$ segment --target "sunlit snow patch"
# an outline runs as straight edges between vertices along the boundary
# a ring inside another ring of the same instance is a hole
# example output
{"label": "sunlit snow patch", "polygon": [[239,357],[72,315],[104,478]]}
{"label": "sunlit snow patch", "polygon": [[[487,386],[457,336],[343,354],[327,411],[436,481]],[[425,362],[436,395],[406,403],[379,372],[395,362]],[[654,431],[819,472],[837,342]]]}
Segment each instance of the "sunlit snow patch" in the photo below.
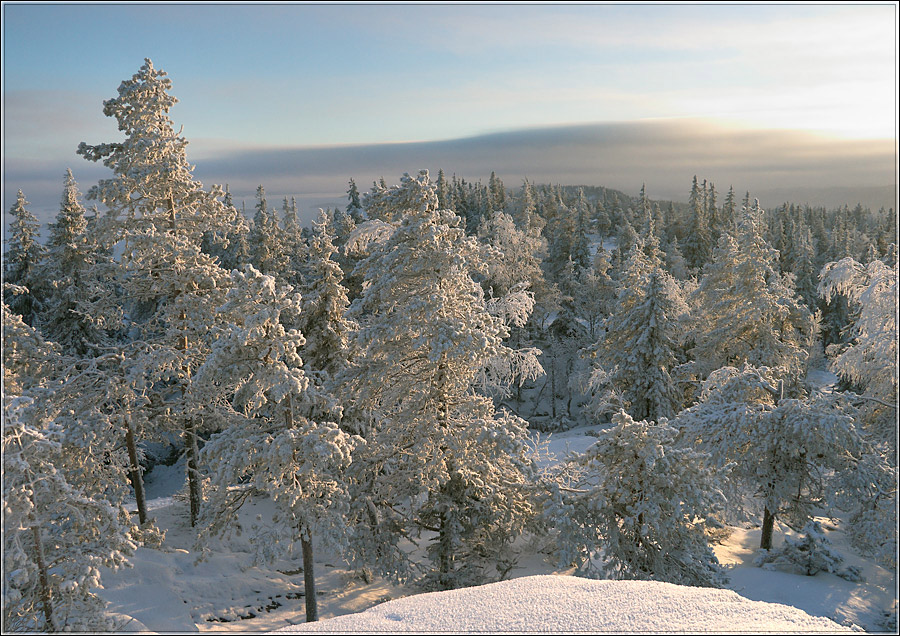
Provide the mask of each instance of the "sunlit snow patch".
{"label": "sunlit snow patch", "polygon": [[286,633],[310,631],[331,632],[541,632],[755,632],[793,633],[804,632],[848,632],[853,631],[826,618],[812,616],[799,609],[784,605],[748,600],[729,590],[689,587],[659,582],[627,581],[598,581],[566,576],[545,575],[520,578],[477,587],[417,595],[387,602],[360,613],[277,630]]}

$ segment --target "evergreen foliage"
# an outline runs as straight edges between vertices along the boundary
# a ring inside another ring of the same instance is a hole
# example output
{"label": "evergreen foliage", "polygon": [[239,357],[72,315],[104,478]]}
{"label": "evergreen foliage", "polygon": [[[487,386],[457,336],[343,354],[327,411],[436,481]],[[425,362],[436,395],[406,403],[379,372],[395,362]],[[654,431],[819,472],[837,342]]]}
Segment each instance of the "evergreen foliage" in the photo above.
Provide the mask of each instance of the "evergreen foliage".
{"label": "evergreen foliage", "polygon": [[477,241],[465,235],[460,217],[448,210],[439,210],[436,189],[423,171],[415,180],[405,175],[400,187],[379,193],[375,207],[382,218],[398,219],[397,231],[375,252],[356,267],[369,282],[351,309],[351,316],[360,321],[353,366],[346,375],[354,406],[370,413],[373,423],[361,462],[359,501],[372,504],[361,506],[358,519],[358,555],[385,573],[406,574],[410,565],[396,545],[401,533],[385,537],[379,532],[386,524],[416,532],[431,531],[437,534],[428,553],[433,565],[426,577],[427,583],[445,589],[475,581],[490,563],[501,570],[510,544],[536,512],[528,491],[537,469],[525,432],[525,421],[508,414],[495,412],[492,400],[471,391],[478,384],[507,384],[517,379],[517,367],[501,377],[485,376],[485,369],[497,358],[514,358],[515,353],[502,344],[509,331],[503,320],[489,313],[482,289],[471,275],[488,271]]}
{"label": "evergreen foliage", "polygon": [[721,471],[709,469],[706,456],[697,450],[675,447],[678,432],[665,422],[635,421],[623,411],[612,417],[612,427],[601,432],[596,443],[569,461],[580,469],[572,492],[558,511],[568,517],[562,537],[564,559],[574,561],[582,575],[597,578],[657,580],[692,586],[722,586],[727,579],[706,539],[702,521],[725,503],[720,484]]}
{"label": "evergreen foliage", "polygon": [[31,325],[39,308],[35,295],[42,283],[36,275],[39,264],[44,256],[45,249],[38,240],[40,223],[27,208],[28,204],[21,190],[18,190],[16,203],[10,209],[9,213],[12,217],[9,227],[8,249],[4,255],[4,282],[21,287],[16,293],[8,294],[4,289],[4,301],[12,311],[20,315],[27,324]]}

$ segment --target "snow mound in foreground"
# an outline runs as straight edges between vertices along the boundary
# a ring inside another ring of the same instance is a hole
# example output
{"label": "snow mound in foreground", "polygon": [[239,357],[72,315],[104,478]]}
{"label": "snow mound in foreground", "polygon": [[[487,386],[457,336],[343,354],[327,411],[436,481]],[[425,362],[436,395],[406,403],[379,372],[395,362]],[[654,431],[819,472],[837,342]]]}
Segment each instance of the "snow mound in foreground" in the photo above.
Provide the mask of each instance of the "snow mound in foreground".
{"label": "snow mound in foreground", "polygon": [[503,631],[594,632],[777,632],[848,632],[853,631],[826,618],[812,616],[799,609],[784,605],[748,600],[729,590],[689,587],[660,582],[591,580],[567,576],[548,575],[525,577],[476,587],[417,595],[387,602],[360,613],[282,629],[277,632],[294,633],[311,631],[328,632],[499,632]]}

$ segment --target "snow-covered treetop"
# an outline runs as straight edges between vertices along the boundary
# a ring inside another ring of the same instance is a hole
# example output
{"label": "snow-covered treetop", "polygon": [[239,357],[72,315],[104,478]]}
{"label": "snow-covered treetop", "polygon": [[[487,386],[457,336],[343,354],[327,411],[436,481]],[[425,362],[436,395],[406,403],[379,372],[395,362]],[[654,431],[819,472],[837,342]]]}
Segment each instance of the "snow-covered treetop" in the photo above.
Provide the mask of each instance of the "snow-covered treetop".
{"label": "snow-covered treetop", "polygon": [[404,173],[399,186],[387,187],[379,183],[373,184],[373,189],[362,196],[362,204],[369,218],[373,219],[377,218],[389,222],[396,220],[399,214],[406,210],[415,211],[430,211],[437,210],[439,203],[436,187],[429,181],[429,174],[427,170],[420,170],[416,177],[411,177],[408,173]]}
{"label": "snow-covered treetop", "polygon": [[101,161],[116,174],[114,178],[102,180],[88,192],[88,198],[101,201],[118,214],[125,214],[132,224],[139,218],[145,228],[148,224],[198,235],[213,226],[215,217],[224,215],[224,205],[215,198],[223,194],[218,187],[209,193],[202,191],[202,184],[193,179],[191,166],[186,159],[187,140],[176,131],[167,113],[178,99],[168,94],[171,84],[164,71],[155,69],[147,58],[139,72],[119,85],[118,96],[104,101],[104,115],[117,119],[119,130],[126,134],[125,141],[91,145],[81,142],[76,152],[91,161]]}

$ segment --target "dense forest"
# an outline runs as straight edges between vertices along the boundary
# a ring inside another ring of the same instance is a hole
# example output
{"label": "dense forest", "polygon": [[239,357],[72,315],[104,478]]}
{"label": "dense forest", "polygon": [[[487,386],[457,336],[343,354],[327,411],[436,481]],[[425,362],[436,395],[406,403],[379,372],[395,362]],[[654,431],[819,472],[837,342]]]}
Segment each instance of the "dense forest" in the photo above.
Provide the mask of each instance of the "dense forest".
{"label": "dense forest", "polygon": [[[727,524],[762,523],[761,546],[771,559],[819,559],[820,569],[835,568],[812,517],[816,510],[840,510],[859,549],[893,569],[897,551],[897,212],[846,206],[830,210],[790,202],[765,211],[751,195],[698,178],[684,185],[687,203],[655,201],[602,187],[504,183],[494,173],[477,181],[421,170],[362,190],[349,179],[346,207],[325,210],[306,228],[292,199],[272,207],[261,184],[249,219],[225,187],[205,187],[193,178],[184,139],[169,118],[171,81],[150,60],[103,105],[125,139],[77,147],[78,155],[108,167],[111,175],[81,194],[71,170],[63,178],[60,210],[44,238],[21,190],[10,212],[3,290],[3,373],[4,627],[16,631],[103,630],[113,626],[97,593],[102,568],[123,566],[137,546],[160,546],[166,539],[147,508],[142,478],[153,465],[186,458],[184,505],[201,550],[232,529],[240,507],[253,498],[269,498],[278,514],[257,527],[259,557],[264,561],[300,544],[308,590],[314,589],[313,556],[319,545],[338,550],[361,577],[388,576],[429,589],[450,589],[504,578],[514,564],[513,542],[526,535],[551,539],[558,559],[590,577],[658,580],[697,586],[721,586],[726,575],[709,546]],[[586,424],[597,425],[597,443],[547,471],[535,435]],[[773,549],[775,519],[804,534],[808,543]],[[815,379],[827,369],[839,380],[825,391]],[[404,547],[410,540],[427,545],[424,561]],[[316,620],[316,595],[307,592],[307,619]]]}

